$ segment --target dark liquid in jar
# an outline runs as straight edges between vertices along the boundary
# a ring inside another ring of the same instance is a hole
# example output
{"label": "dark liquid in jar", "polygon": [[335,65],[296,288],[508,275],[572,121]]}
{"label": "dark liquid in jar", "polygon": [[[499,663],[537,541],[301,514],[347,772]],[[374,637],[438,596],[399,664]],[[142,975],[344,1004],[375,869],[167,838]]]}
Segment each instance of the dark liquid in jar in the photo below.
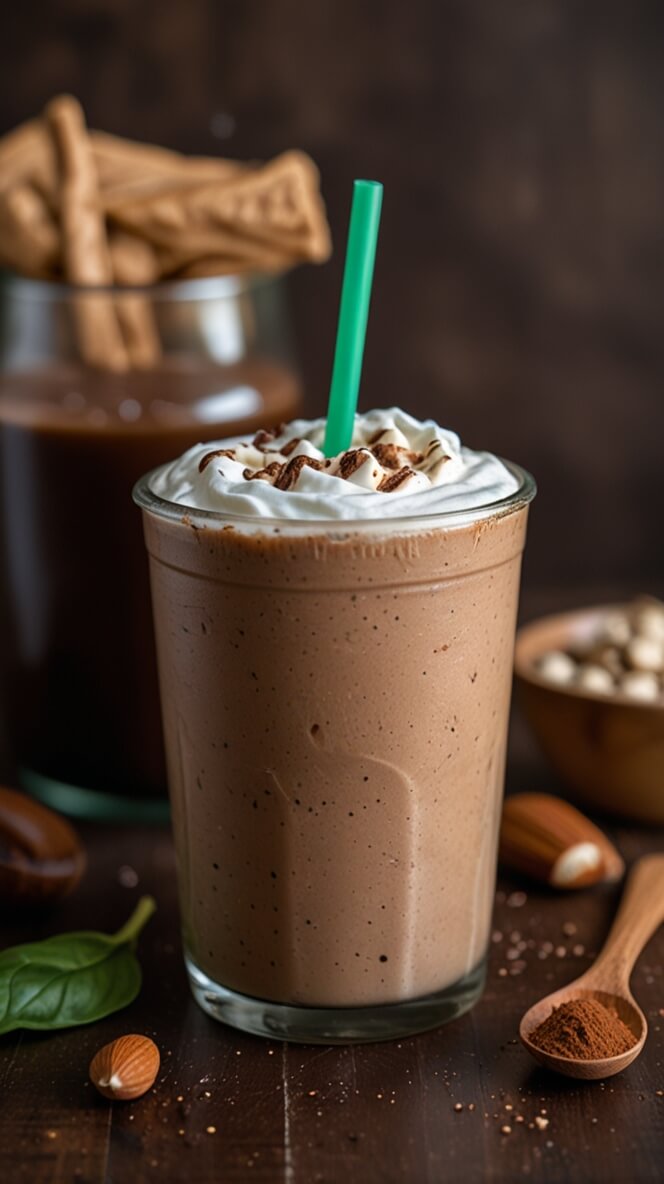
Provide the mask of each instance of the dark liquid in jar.
{"label": "dark liquid in jar", "polygon": [[4,601],[0,660],[13,744],[19,762],[41,774],[70,784],[123,795],[157,796],[165,792],[165,771],[147,565],[140,513],[131,500],[132,485],[142,474],[202,441],[246,434],[293,417],[299,406],[300,390],[293,372],[276,361],[248,360],[231,367],[172,359],[158,369],[119,376],[64,366],[0,377],[0,567]]}

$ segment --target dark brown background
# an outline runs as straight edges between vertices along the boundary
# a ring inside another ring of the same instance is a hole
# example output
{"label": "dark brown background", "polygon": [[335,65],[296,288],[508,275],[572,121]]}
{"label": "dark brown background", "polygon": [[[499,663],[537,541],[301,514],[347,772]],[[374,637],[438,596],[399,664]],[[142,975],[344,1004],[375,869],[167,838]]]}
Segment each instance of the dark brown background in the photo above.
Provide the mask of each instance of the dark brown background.
{"label": "dark brown background", "polygon": [[[337,243],[342,243],[353,177],[374,175],[387,185],[362,399],[364,405],[400,403],[458,428],[473,446],[487,445],[529,465],[541,483],[530,539],[527,579],[535,584],[599,583],[663,591],[664,561],[659,539],[664,502],[663,291],[664,261],[664,8],[655,0],[489,0],[316,0],[142,0],[31,0],[15,6],[0,43],[0,123],[8,129],[61,89],[76,91],[97,126],[202,152],[265,157],[293,144],[307,148],[320,164]],[[343,254],[339,251],[325,269],[303,269],[291,280],[310,408],[324,407]]]}
{"label": "dark brown background", "polygon": [[[0,126],[8,128],[38,109],[52,93],[69,88],[82,98],[92,124],[188,150],[264,158],[294,144],[309,150],[320,164],[337,244],[343,243],[352,178],[367,174],[385,181],[386,195],[363,391],[364,406],[398,402],[459,429],[471,445],[488,446],[527,464],[540,481],[525,576],[529,586],[576,582],[612,590],[664,589],[664,563],[660,542],[664,487],[663,304],[664,246],[664,8],[656,0],[362,0],[271,0],[30,0],[13,6],[0,43]],[[326,269],[302,269],[291,281],[310,408],[321,410],[326,397],[343,250]]]}
{"label": "dark brown background", "polygon": [[[383,179],[386,193],[363,394],[364,405],[398,402],[458,428],[470,444],[493,448],[528,464],[539,480],[526,566],[524,615],[638,589],[664,592],[661,518],[664,499],[663,299],[664,237],[664,9],[658,0],[53,0],[16,0],[0,36],[0,129],[14,126],[62,88],[79,94],[94,125],[188,150],[264,158],[294,144],[308,149],[320,163],[336,241],[343,242],[353,176]],[[23,1184],[117,1181],[346,1181],[351,1184],[451,1181],[652,1183],[661,1176],[661,942],[644,954],[632,984],[652,1026],[648,1049],[632,1071],[600,1088],[570,1084],[533,1072],[514,1038],[519,1015],[531,1001],[585,968],[606,933],[619,893],[608,889],[561,901],[535,888],[522,910],[510,908],[512,881],[502,881],[495,924],[506,936],[493,947],[488,989],[478,1009],[447,1030],[395,1045],[359,1050],[275,1049],[207,1022],[188,997],[175,932],[175,896],[170,841],[154,833],[87,830],[91,874],[84,889],[47,926],[60,929],[89,924],[92,900],[100,927],[112,929],[128,914],[129,896],[117,869],[126,862],[138,870],[138,891],[156,891],[160,910],[141,947],[147,986],[133,1009],[98,1026],[50,1037],[6,1037],[0,1049],[0,1178]],[[127,1029],[128,1016],[136,1030],[154,1030],[166,1059],[158,1092],[131,1109],[93,1105],[85,1081],[85,1063],[98,1044]],[[322,410],[326,398],[343,251],[326,269],[301,269],[291,282],[310,410]],[[567,917],[576,918],[583,957],[541,961],[532,954],[521,977],[500,977],[510,929],[558,944]],[[559,790],[520,728],[513,736],[509,786]],[[512,1103],[529,1115],[544,1106],[551,1118],[549,1131],[500,1136],[500,1125]],[[628,861],[659,842],[657,835],[625,827],[615,834]],[[24,940],[23,922],[4,915],[2,942]],[[291,1095],[290,1144],[285,1143],[286,1085]],[[474,1113],[453,1111],[455,1100],[477,1103]]]}

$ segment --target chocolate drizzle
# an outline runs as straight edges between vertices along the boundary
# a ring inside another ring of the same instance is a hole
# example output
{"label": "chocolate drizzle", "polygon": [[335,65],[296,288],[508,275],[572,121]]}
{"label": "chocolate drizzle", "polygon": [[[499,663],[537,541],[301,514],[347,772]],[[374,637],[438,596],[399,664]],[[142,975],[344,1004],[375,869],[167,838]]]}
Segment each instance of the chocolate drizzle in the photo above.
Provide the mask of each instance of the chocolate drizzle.
{"label": "chocolate drizzle", "polygon": [[[292,437],[282,445],[274,442],[283,434],[282,428],[274,431],[258,431],[252,442],[254,447],[265,455],[266,462],[271,455],[274,459],[259,469],[244,467],[242,476],[248,481],[257,480],[266,481],[278,489],[286,491],[296,488],[302,470],[306,467],[319,471],[331,470],[333,475],[343,480],[350,480],[367,462],[374,466],[368,486],[382,493],[391,493],[400,489],[420,472],[426,473],[450,459],[445,453],[439,440],[433,439],[428,443],[424,452],[418,452],[395,442],[380,442],[390,429],[384,429],[373,434],[366,445],[349,449],[337,458],[317,458],[302,454],[292,455],[302,443],[302,437]],[[238,461],[237,452],[227,449],[218,449],[205,454],[198,465],[201,473],[214,458],[225,457]]]}
{"label": "chocolate drizzle", "polygon": [[406,464],[413,466],[422,463],[423,455],[393,443],[384,444],[376,443],[371,447],[371,451],[382,467],[395,471],[400,469]]}
{"label": "chocolate drizzle", "polygon": [[307,466],[319,471],[324,467],[322,461],[303,455],[298,455],[290,460],[286,465],[282,466],[282,470],[275,482],[275,486],[280,489],[285,490],[291,489],[296,483],[303,468]]}
{"label": "chocolate drizzle", "polygon": [[340,459],[336,475],[345,480],[349,478],[361,468],[370,458],[370,453],[368,450],[356,449],[351,449],[342,455]]}
{"label": "chocolate drizzle", "polygon": [[385,475],[377,487],[377,492],[389,493],[394,492],[406,481],[412,476],[416,476],[414,470],[408,466],[404,466],[397,471]]}
{"label": "chocolate drizzle", "polygon": [[264,480],[269,482],[279,489],[286,490],[293,488],[297,481],[302,470],[306,466],[319,470],[324,468],[323,462],[307,456],[299,455],[284,463],[275,460],[262,469],[255,471],[248,468],[243,469],[243,477],[247,480]]}
{"label": "chocolate drizzle", "polygon": [[247,480],[264,480],[276,484],[284,467],[279,461],[274,461],[262,469],[258,470],[253,470],[247,467],[243,471],[243,477]]}
{"label": "chocolate drizzle", "polygon": [[203,472],[214,459],[224,456],[234,460],[236,459],[235,453],[231,450],[225,449],[218,449],[206,453],[201,459],[198,466],[199,472]]}

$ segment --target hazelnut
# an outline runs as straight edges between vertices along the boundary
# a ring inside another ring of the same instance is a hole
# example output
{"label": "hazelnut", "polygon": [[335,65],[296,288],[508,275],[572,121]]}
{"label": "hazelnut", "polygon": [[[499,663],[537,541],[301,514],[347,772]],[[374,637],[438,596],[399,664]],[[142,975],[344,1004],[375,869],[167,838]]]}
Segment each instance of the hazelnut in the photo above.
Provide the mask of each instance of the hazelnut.
{"label": "hazelnut", "polygon": [[97,1052],[90,1063],[89,1072],[90,1078],[97,1089],[104,1097],[114,1100],[131,1100],[139,1097],[148,1091],[155,1081],[160,1065],[160,1055],[156,1044],[149,1038],[142,1035],[133,1034],[123,1036],[104,1046]]}
{"label": "hazelnut", "polygon": [[609,672],[615,681],[619,679],[624,672],[620,649],[615,646],[603,644],[593,647],[588,653],[576,655],[578,661],[601,667]]}
{"label": "hazelnut", "polygon": [[586,663],[579,668],[577,679],[577,684],[584,689],[590,691],[601,694],[611,694],[615,688],[614,680],[608,670],[598,664]]}
{"label": "hazelnut", "polygon": [[627,696],[646,702],[651,702],[658,699],[660,691],[659,685],[656,675],[649,671],[630,671],[622,678],[619,689]]}
{"label": "hazelnut", "polygon": [[576,665],[573,659],[566,653],[562,651],[550,651],[542,656],[538,665],[538,671],[541,676],[551,682],[562,685],[569,683],[573,680],[576,672]]}
{"label": "hazelnut", "polygon": [[632,631],[628,616],[623,612],[612,612],[607,614],[601,622],[600,627],[600,633],[601,639],[607,643],[615,646],[622,647],[626,645],[630,639]]}
{"label": "hazelnut", "polygon": [[661,671],[664,667],[664,642],[650,637],[638,635],[631,639],[625,650],[625,655],[628,665],[633,669],[639,671]]}
{"label": "hazelnut", "polygon": [[650,639],[664,643],[664,604],[653,600],[642,605],[636,613],[636,627],[639,634]]}

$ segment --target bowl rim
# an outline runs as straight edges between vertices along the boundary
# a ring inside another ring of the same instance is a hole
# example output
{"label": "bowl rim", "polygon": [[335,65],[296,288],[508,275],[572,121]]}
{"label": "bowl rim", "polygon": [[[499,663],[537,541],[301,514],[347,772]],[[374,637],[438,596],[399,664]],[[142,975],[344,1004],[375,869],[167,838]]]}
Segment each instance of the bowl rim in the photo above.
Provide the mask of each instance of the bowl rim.
{"label": "bowl rim", "polygon": [[[514,670],[516,679],[521,683],[539,688],[561,697],[597,703],[608,709],[615,707],[630,708],[653,715],[664,713],[664,703],[637,700],[617,691],[609,695],[572,685],[555,683],[538,674],[534,662],[535,657],[547,652],[544,646],[539,649],[533,642],[544,629],[560,630],[570,636],[573,624],[589,623],[611,612],[625,610],[631,602],[614,602],[606,604],[598,604],[538,617],[521,625],[516,634],[514,658]],[[523,653],[528,650],[528,657]]]}

